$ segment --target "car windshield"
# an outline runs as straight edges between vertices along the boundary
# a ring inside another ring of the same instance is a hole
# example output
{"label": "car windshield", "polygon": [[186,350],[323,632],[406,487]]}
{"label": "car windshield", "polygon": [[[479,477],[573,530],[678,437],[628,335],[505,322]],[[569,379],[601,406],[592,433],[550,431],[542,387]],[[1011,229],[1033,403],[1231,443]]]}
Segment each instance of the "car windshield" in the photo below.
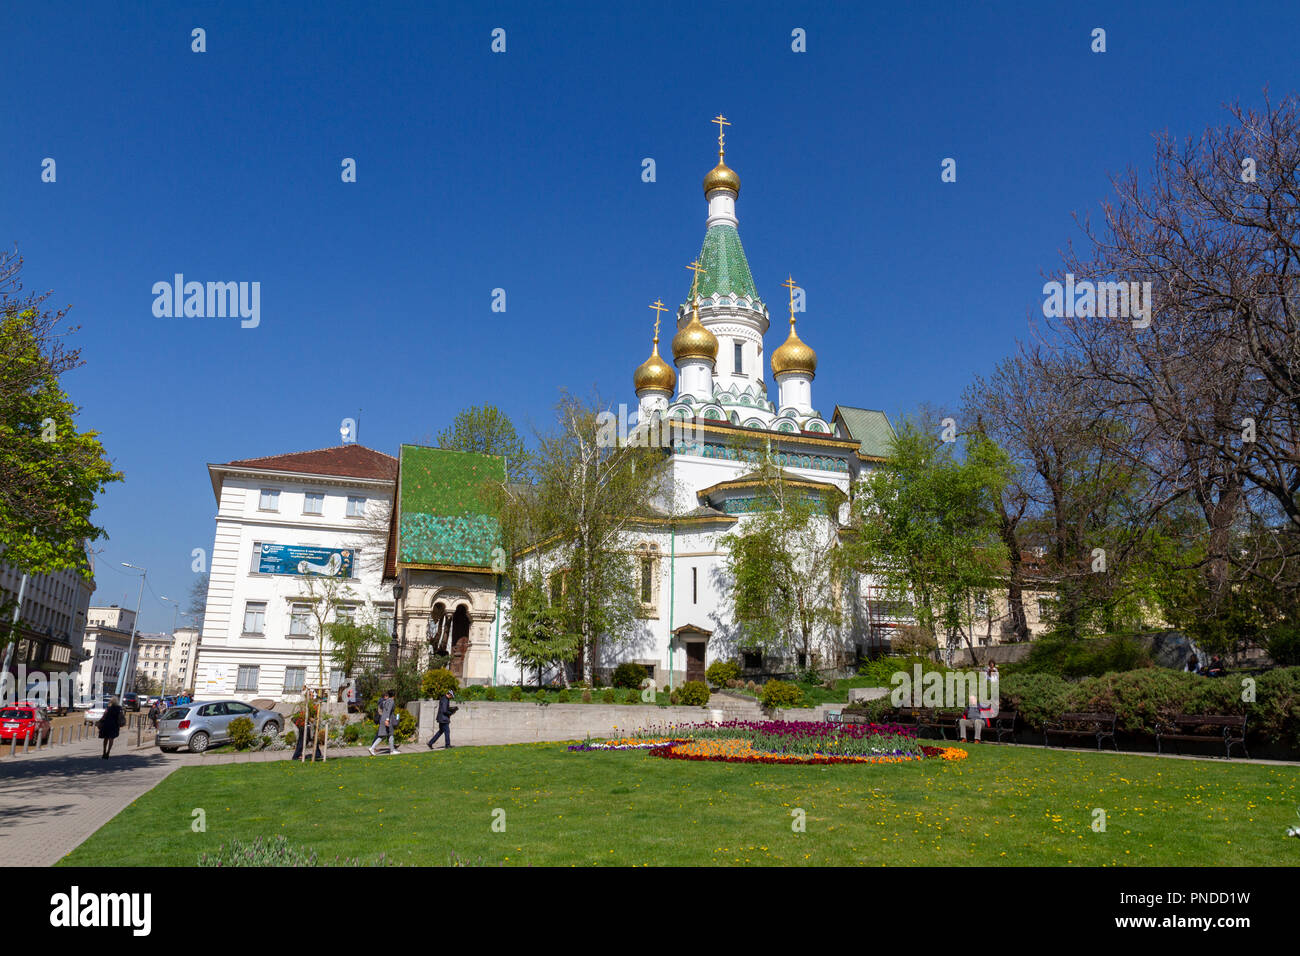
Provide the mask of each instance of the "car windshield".
{"label": "car windshield", "polygon": [[0,711],[0,719],[6,718],[11,719],[33,719],[33,711],[25,709],[10,708],[6,708]]}
{"label": "car windshield", "polygon": [[185,707],[176,707],[168,710],[162,717],[163,720],[180,720],[185,718],[188,713],[189,708]]}

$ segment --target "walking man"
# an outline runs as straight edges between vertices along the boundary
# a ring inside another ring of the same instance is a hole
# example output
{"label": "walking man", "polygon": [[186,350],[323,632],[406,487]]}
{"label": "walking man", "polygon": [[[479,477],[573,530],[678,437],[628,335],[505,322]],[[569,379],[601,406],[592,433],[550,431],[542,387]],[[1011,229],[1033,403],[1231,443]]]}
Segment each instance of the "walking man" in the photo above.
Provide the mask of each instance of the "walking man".
{"label": "walking man", "polygon": [[376,756],[375,747],[381,739],[387,738],[390,754],[400,753],[396,745],[395,733],[396,729],[395,702],[392,690],[386,690],[380,703],[377,718],[376,736],[369,748],[370,756]]}
{"label": "walking man", "polygon": [[451,717],[457,708],[451,702],[454,696],[452,691],[448,690],[444,697],[440,698],[436,718],[438,726],[438,731],[431,739],[427,745],[429,749],[433,749],[436,742],[440,736],[444,738],[444,749],[451,749],[449,725]]}

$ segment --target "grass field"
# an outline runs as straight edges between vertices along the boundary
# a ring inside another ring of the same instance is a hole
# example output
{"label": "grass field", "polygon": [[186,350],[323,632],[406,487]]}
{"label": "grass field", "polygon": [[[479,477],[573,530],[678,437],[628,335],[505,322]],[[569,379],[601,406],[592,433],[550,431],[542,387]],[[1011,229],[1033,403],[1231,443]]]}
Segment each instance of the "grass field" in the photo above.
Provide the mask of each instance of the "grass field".
{"label": "grass field", "polygon": [[[473,748],[396,757],[338,759],[316,766],[277,762],[182,768],[134,803],[61,862],[65,865],[191,865],[226,840],[280,834],[327,857],[441,866],[452,856],[489,865],[1163,865],[1294,866],[1300,859],[1300,840],[1285,838],[1285,828],[1299,824],[1300,768],[976,745],[966,761],[889,765],[804,767],[691,762],[656,759],[643,752],[568,753],[560,743]],[[195,808],[205,810],[207,832],[191,831]],[[806,815],[806,832],[793,831],[796,808]],[[1104,833],[1093,830],[1096,808],[1106,812]],[[505,832],[493,831],[494,812],[504,810]]]}

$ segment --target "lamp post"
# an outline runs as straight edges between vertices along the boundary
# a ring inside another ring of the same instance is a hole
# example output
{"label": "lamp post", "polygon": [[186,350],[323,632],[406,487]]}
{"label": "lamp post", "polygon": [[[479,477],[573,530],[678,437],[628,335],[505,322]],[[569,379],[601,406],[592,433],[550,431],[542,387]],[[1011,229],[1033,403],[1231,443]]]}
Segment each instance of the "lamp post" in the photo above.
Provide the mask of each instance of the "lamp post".
{"label": "lamp post", "polygon": [[144,585],[147,575],[147,570],[122,561],[122,566],[141,571],[142,575],[137,604],[127,655],[117,681],[115,696],[120,700],[122,699],[123,689],[127,669],[131,667],[135,640],[138,624],[138,618]]}
{"label": "lamp post", "polygon": [[399,581],[392,586],[395,604],[392,637],[390,644],[390,655],[392,666],[396,668],[400,646],[398,636],[398,624],[401,600],[405,590],[404,585]]}

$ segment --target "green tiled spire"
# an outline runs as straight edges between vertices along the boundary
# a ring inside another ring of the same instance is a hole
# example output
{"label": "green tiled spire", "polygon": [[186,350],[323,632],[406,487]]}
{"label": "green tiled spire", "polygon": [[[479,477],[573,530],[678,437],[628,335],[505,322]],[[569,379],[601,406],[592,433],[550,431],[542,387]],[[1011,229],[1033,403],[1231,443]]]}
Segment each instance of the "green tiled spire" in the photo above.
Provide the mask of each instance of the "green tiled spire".
{"label": "green tiled spire", "polygon": [[761,302],[756,289],[737,229],[730,224],[715,224],[707,229],[699,260],[706,271],[699,276],[699,295],[706,298],[716,293],[726,296],[732,294]]}

